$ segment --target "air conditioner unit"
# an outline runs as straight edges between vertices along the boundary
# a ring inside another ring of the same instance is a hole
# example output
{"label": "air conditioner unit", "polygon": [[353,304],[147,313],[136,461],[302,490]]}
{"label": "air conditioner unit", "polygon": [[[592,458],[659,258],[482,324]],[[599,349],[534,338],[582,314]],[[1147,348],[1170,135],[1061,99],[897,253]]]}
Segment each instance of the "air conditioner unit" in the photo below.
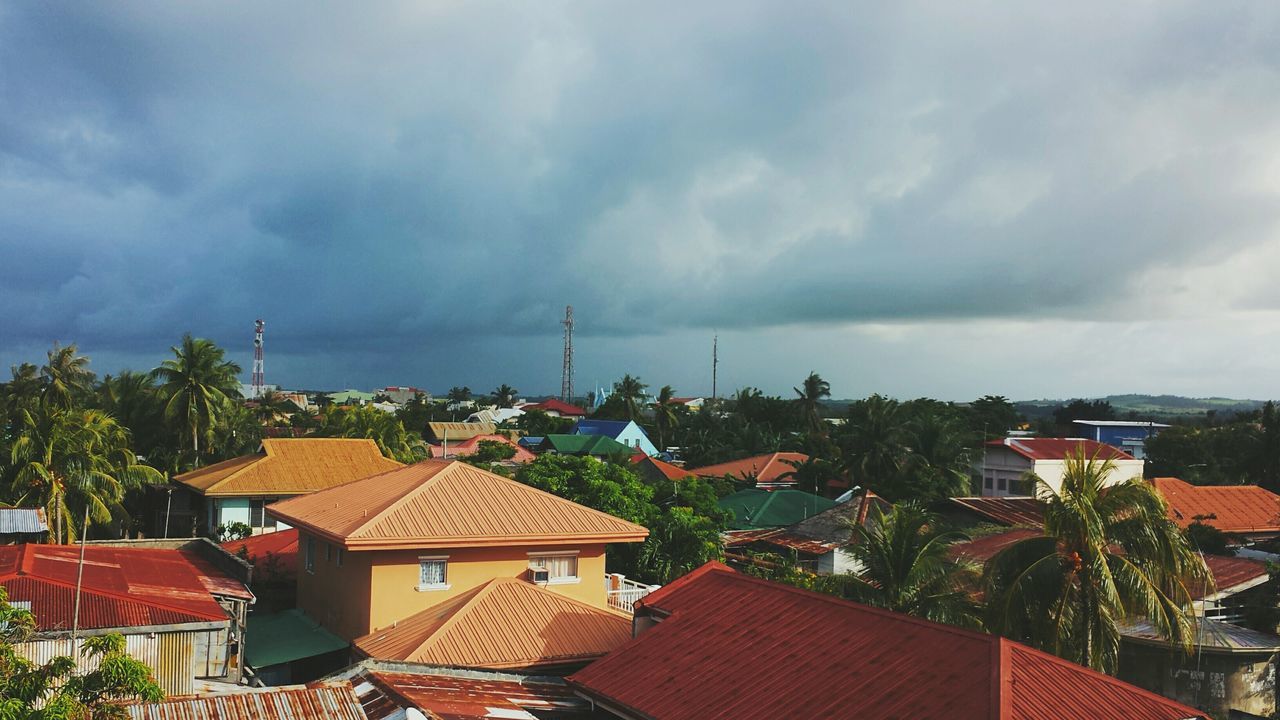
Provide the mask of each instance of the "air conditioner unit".
{"label": "air conditioner unit", "polygon": [[546,569],[530,568],[529,572],[533,583],[545,583],[549,582],[549,570]]}

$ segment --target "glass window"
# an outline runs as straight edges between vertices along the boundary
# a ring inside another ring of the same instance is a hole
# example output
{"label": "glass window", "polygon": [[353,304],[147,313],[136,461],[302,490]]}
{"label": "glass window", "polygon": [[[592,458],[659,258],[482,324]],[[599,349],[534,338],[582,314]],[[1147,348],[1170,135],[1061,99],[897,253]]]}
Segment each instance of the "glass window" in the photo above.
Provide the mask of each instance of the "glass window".
{"label": "glass window", "polygon": [[325,543],[326,553],[326,562],[333,562],[333,547],[330,543]]}
{"label": "glass window", "polygon": [[259,528],[264,526],[264,501],[261,499],[250,499],[249,526]]}
{"label": "glass window", "polygon": [[312,537],[307,537],[305,543],[304,558],[305,568],[308,573],[315,573],[315,539]]}
{"label": "glass window", "polygon": [[336,552],[336,564],[339,568],[343,566],[345,553],[345,548],[339,547]]}
{"label": "glass window", "polygon": [[989,490],[993,488],[993,478],[989,476],[984,479],[984,487]]}
{"label": "glass window", "polygon": [[447,558],[420,558],[419,564],[420,570],[419,589],[440,589],[447,588]]}
{"label": "glass window", "polygon": [[998,490],[1003,491],[1007,491],[1007,479],[1002,477],[998,479],[998,485],[997,483]]}
{"label": "glass window", "polygon": [[530,569],[535,570],[545,570],[548,575],[548,582],[552,583],[559,582],[574,582],[578,581],[577,568],[577,555],[539,555],[530,557]]}

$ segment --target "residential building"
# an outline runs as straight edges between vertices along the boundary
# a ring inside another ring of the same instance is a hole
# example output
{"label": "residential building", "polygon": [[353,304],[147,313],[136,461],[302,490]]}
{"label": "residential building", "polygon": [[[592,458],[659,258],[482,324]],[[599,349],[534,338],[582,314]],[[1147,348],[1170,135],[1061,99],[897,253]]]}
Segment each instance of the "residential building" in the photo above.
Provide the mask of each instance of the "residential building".
{"label": "residential building", "polygon": [[429,460],[272,505],[269,512],[300,530],[301,566],[298,585],[299,608],[337,636],[350,641],[392,626],[429,608],[457,598],[496,578],[518,578],[596,608],[607,608],[605,544],[619,542],[641,542],[649,532],[644,528],[458,461]]}
{"label": "residential building", "polygon": [[892,505],[869,490],[863,490],[848,501],[788,526],[779,528],[767,528],[730,533],[725,543],[726,556],[744,564],[748,561],[742,551],[768,552],[794,558],[797,566],[818,574],[830,575],[861,571],[861,567],[849,549],[856,527],[873,528],[879,515],[892,509]]}
{"label": "residential building", "polygon": [[673,404],[682,406],[692,412],[697,412],[701,410],[705,403],[705,398],[701,397],[675,397],[667,401]]}
{"label": "residential building", "polygon": [[[200,678],[236,683],[240,679],[242,667],[240,652],[248,607],[255,599],[246,586],[250,569],[205,539],[167,542],[168,547],[150,547],[134,542],[84,545],[83,575],[80,574],[80,546],[23,544],[0,547],[0,585],[6,589],[10,603],[28,610],[35,616],[37,633],[31,640],[14,646],[20,656],[41,663],[58,656],[79,656],[81,670],[93,670],[97,659],[89,654],[77,654],[76,647],[86,637],[111,633],[124,635],[127,653],[151,667],[160,686],[169,694],[190,694]],[[73,642],[70,631],[77,622],[75,615],[77,583],[80,587],[78,638]]]}
{"label": "residential building", "polygon": [[694,477],[694,473],[680,466],[667,462],[656,457],[636,455],[632,457],[633,469],[643,478],[651,482],[674,482]]}
{"label": "residential building", "polygon": [[637,452],[634,448],[602,435],[583,435],[549,434],[543,437],[537,448],[538,452],[555,454],[594,457],[601,459],[621,455],[630,455]]}
{"label": "residential building", "polygon": [[168,535],[183,534],[183,528],[194,523],[196,534],[216,535],[219,526],[236,522],[248,525],[256,535],[286,528],[264,511],[265,506],[277,500],[306,494],[402,466],[397,462],[383,456],[374,440],[342,438],[274,438],[263,440],[258,453],[218,463],[174,477],[173,482],[184,491],[174,496],[174,510],[161,511],[176,518],[162,517],[164,526],[176,529]]}
{"label": "residential building", "polygon": [[482,435],[493,435],[498,431],[494,423],[472,422],[429,422],[427,426],[428,440],[434,445],[442,447]]}
{"label": "residential building", "polygon": [[536,455],[531,451],[506,435],[497,434],[480,435],[455,443],[450,443],[447,447],[447,455],[443,454],[446,450],[442,445],[440,449],[440,459],[462,458],[471,456],[479,450],[481,442],[493,442],[507,445],[513,448],[515,455],[503,462],[514,465],[525,464],[536,459]]}
{"label": "residential building", "polygon": [[578,419],[572,434],[582,435],[605,436],[650,456],[658,455],[659,451],[641,427],[633,421],[620,421],[588,419]]}
{"label": "residential building", "polygon": [[516,408],[485,408],[469,415],[464,422],[473,423],[483,423],[496,426],[506,422],[515,420],[524,414],[524,410]]}
{"label": "residential building", "polygon": [[362,405],[374,402],[376,396],[375,393],[365,392],[349,389],[338,392],[328,394],[329,402],[335,405]]}
{"label": "residential building", "polygon": [[391,386],[380,389],[377,394],[386,395],[391,401],[397,405],[403,405],[411,401],[419,394],[423,395],[425,400],[429,402],[432,398],[430,392],[411,386]]}
{"label": "residential building", "polygon": [[1145,459],[1146,453],[1145,446],[1148,439],[1157,435],[1162,430],[1171,426],[1164,424],[1145,421],[1083,420],[1073,420],[1073,433],[1078,436],[1114,446],[1139,459]]}
{"label": "residential building", "polygon": [[626,720],[737,720],[744,718],[947,718],[955,720],[1039,720],[1073,718],[1108,720],[1208,720],[1206,713],[1005,638],[936,623],[741,574],[718,563],[710,563],[644,598],[637,606],[633,641],[567,678],[570,685],[599,709]]}
{"label": "residential building", "polygon": [[1196,486],[1176,478],[1152,478],[1152,483],[1166,501],[1170,518],[1183,527],[1199,521],[1226,533],[1250,540],[1261,540],[1280,536],[1280,496],[1256,485],[1216,486]]}
{"label": "residential building", "polygon": [[692,469],[691,473],[704,478],[728,478],[753,484],[759,489],[794,488],[797,481],[789,475],[795,468],[794,464],[803,463],[809,459],[809,455],[793,452],[775,452]]}
{"label": "residential building", "polygon": [[245,650],[245,665],[252,669],[255,681],[268,686],[279,686],[309,681],[346,666],[349,661],[350,643],[322,627],[314,620],[298,609],[292,608],[273,613],[254,613],[248,621]]}
{"label": "residential building", "polygon": [[1093,440],[1069,438],[1009,438],[987,442],[977,468],[981,480],[982,496],[1029,496],[1035,493],[1034,484],[1030,477],[1033,473],[1055,491],[1060,487],[1067,459],[1083,453],[1086,459],[1095,458],[1099,461],[1110,460],[1114,466],[1105,482],[1112,485],[1142,475],[1144,462],[1117,448]]}
{"label": "residential building", "polygon": [[952,497],[940,509],[947,517],[961,517],[970,522],[983,522],[1009,526],[1033,526],[1038,527],[1043,525],[1044,502],[1037,498],[1026,496]]}
{"label": "residential building", "polygon": [[0,545],[43,542],[47,538],[49,531],[45,510],[41,508],[0,508]]}
{"label": "residential building", "polygon": [[729,526],[732,530],[749,530],[790,526],[829,510],[838,505],[834,501],[797,490],[787,489],[768,491],[749,487],[720,499],[717,503],[721,509],[732,514]]}
{"label": "residential building", "polygon": [[578,406],[567,403],[557,399],[550,399],[542,402],[522,405],[520,408],[526,411],[537,410],[543,412],[552,417],[565,418],[584,418],[586,415],[586,410]]}

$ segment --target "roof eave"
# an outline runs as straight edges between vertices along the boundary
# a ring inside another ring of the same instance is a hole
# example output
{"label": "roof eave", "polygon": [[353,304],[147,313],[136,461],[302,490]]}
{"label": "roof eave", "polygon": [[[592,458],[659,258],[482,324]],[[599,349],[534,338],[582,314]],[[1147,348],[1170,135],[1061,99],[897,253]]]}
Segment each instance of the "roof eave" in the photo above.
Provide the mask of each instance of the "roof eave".
{"label": "roof eave", "polygon": [[643,542],[648,536],[648,530],[643,532],[582,535],[558,535],[479,537],[431,537],[409,538],[366,538],[329,536],[351,550],[434,549],[476,547],[502,547],[591,545],[624,542]]}

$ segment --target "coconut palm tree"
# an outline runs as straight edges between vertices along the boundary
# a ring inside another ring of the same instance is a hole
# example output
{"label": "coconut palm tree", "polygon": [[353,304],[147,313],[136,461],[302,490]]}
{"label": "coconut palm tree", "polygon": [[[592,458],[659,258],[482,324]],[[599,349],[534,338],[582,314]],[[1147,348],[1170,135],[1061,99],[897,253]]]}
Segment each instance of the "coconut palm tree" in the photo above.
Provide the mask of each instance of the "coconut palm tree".
{"label": "coconut palm tree", "polygon": [[927,500],[943,499],[965,494],[970,490],[972,466],[971,439],[955,418],[942,412],[924,411],[906,423],[900,436],[903,452],[889,496]]}
{"label": "coconut palm tree", "polygon": [[821,494],[826,482],[839,477],[839,471],[835,465],[824,459],[810,456],[802,460],[781,460],[792,468],[781,475],[780,478],[793,478],[796,482],[798,489],[815,494]]}
{"label": "coconut palm tree", "polygon": [[912,501],[898,505],[885,514],[877,504],[871,512],[871,521],[866,525],[855,525],[848,549],[861,567],[860,571],[846,579],[843,588],[846,595],[857,601],[939,622],[973,628],[981,627],[981,612],[967,589],[978,576],[978,571],[969,565],[950,559],[949,544],[965,538],[961,533],[939,530],[939,519]]}
{"label": "coconut palm tree", "polygon": [[518,390],[506,384],[502,384],[492,392],[491,397],[495,405],[500,408],[511,408],[518,398]]}
{"label": "coconut palm tree", "polygon": [[238,376],[242,369],[233,362],[224,360],[224,351],[211,341],[203,338],[193,338],[189,333],[183,336],[182,345],[170,348],[175,358],[166,360],[152,373],[163,382],[160,392],[165,404],[165,415],[168,420],[180,422],[191,442],[191,448],[198,464],[202,436],[208,438],[219,419],[220,412],[228,400],[240,397]]}
{"label": "coconut palm tree", "polygon": [[364,406],[332,407],[327,411],[316,434],[325,437],[374,438],[384,456],[405,463],[413,463],[428,458],[430,454],[426,443],[418,435],[408,433],[401,422],[394,415],[368,405]]}
{"label": "coconut palm tree", "polygon": [[873,489],[892,500],[902,499],[893,490],[893,481],[899,470],[899,463],[903,455],[902,432],[905,418],[901,403],[877,394],[850,404],[848,418],[840,442],[845,460],[845,469],[855,483]]}
{"label": "coconut palm tree", "polygon": [[92,390],[95,378],[94,373],[88,370],[89,358],[79,354],[76,344],[61,346],[56,341],[47,354],[47,363],[40,370],[40,376],[43,383],[40,401],[53,407],[64,408],[72,406],[79,399],[86,397]]}
{"label": "coconut palm tree", "polygon": [[664,385],[659,392],[654,408],[654,423],[656,427],[659,441],[658,446],[660,450],[666,450],[666,441],[668,433],[679,424],[679,417],[676,404],[672,402],[675,390],[669,385]]}
{"label": "coconut palm tree", "polygon": [[634,420],[640,416],[644,401],[644,391],[648,386],[640,381],[640,378],[626,374],[622,380],[614,383],[612,396],[617,398],[623,403],[628,420]]}
{"label": "coconut palm tree", "polygon": [[795,401],[800,408],[802,413],[812,432],[822,433],[825,427],[820,414],[821,400],[830,396],[830,385],[815,372],[811,372],[800,387],[792,388],[797,396]]}
{"label": "coconut palm tree", "polygon": [[11,449],[11,460],[16,471],[11,490],[18,506],[43,507],[55,524],[54,541],[61,542],[76,539],[76,519],[87,510],[90,519],[99,525],[125,515],[122,503],[126,491],[164,482],[164,476],[153,468],[138,463],[135,454],[128,447],[129,433],[106,413],[98,410],[63,410],[41,407],[24,411],[22,428]]}
{"label": "coconut palm tree", "polygon": [[1193,641],[1192,589],[1210,583],[1209,572],[1176,524],[1168,519],[1165,501],[1154,486],[1137,477],[1106,487],[1113,462],[1080,453],[1067,458],[1060,489],[1034,477],[1039,493],[1045,500],[1043,536],[1025,539],[1006,548],[988,563],[984,579],[988,609],[988,629],[1100,671],[1114,673],[1118,662],[1120,634],[1118,623],[1126,617],[1145,617],[1162,635],[1189,652]]}

